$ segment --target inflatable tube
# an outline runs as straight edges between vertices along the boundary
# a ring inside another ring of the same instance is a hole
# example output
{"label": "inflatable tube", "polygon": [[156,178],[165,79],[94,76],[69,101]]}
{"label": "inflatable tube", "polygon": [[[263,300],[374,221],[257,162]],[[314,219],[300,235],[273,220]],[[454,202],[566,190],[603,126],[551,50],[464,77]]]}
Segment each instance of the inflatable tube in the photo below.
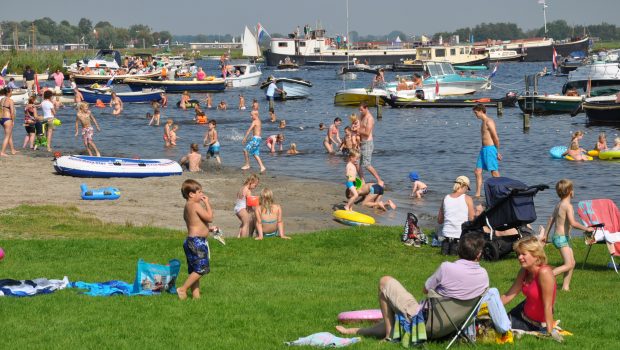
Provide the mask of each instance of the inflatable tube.
{"label": "inflatable tube", "polygon": [[120,190],[117,188],[109,187],[97,189],[88,189],[87,184],[82,184],[80,188],[81,188],[81,198],[84,200],[114,200],[120,198]]}
{"label": "inflatable tube", "polygon": [[336,220],[346,225],[353,226],[364,226],[371,225],[375,224],[375,220],[373,217],[357,212],[353,211],[341,210],[337,210],[332,213]]}
{"label": "inflatable tube", "polygon": [[[200,101],[194,99],[190,99],[186,104],[186,108],[193,108],[200,105]],[[178,107],[180,107],[180,102],[182,101],[178,101],[176,105]]]}
{"label": "inflatable tube", "polygon": [[592,157],[598,157],[599,155],[599,151],[595,149],[594,150],[590,150],[587,152],[587,156],[588,155]]}
{"label": "inflatable tube", "polygon": [[603,160],[607,160],[620,159],[620,150],[607,150],[603,151],[600,151],[599,154],[599,159]]}
{"label": "inflatable tube", "polygon": [[553,159],[561,159],[563,158],[563,154],[569,149],[565,146],[554,146],[556,147],[552,147],[549,151],[550,154]]}
{"label": "inflatable tube", "polygon": [[383,316],[380,309],[368,309],[370,310],[365,310],[351,311],[343,312],[338,315],[338,321],[341,323],[350,323],[363,321],[367,321],[378,322],[382,320]]}
{"label": "inflatable tube", "polygon": [[[593,157],[586,154],[584,154],[583,157],[584,157],[586,161],[592,161],[593,159]],[[568,155],[563,158],[570,161],[574,161],[576,160],[572,157]]]}

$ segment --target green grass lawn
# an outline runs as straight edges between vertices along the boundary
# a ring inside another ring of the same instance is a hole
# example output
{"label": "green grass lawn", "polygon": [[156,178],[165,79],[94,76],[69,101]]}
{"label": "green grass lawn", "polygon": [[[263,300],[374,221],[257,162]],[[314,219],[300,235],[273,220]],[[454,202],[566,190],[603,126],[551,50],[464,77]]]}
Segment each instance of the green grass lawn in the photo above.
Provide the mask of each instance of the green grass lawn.
{"label": "green grass lawn", "polygon": [[[393,275],[419,298],[425,280],[444,259],[436,249],[406,247],[399,242],[401,227],[374,227],[332,230],[293,236],[293,240],[268,239],[263,241],[228,239],[226,247],[212,241],[212,272],[201,280],[202,300],[180,302],[175,295],[144,297],[93,297],[81,295],[74,289],[28,298],[0,297],[0,337],[3,349],[57,348],[62,349],[86,348],[179,349],[282,349],[285,342],[320,331],[334,331],[338,312],[377,307],[377,281],[383,275]],[[23,206],[0,212],[0,243],[7,255],[0,263],[0,278],[28,279],[37,277],[60,278],[67,275],[71,281],[100,282],[115,279],[133,282],[137,259],[161,263],[173,258],[182,260],[180,281],[187,277],[182,245],[184,232],[164,229],[105,224],[72,208]],[[558,292],[556,314],[564,328],[575,333],[564,345],[532,338],[519,339],[514,347],[522,349],[601,349],[614,348],[618,319],[617,294],[618,276],[606,267],[607,257],[602,246],[595,246],[585,270],[579,269],[575,274],[571,293]],[[514,257],[500,262],[483,264],[489,273],[492,285],[504,291],[509,287],[519,267]],[[353,349],[398,349],[398,345],[365,339]],[[557,266],[561,261],[558,252],[549,245],[550,263]],[[575,240],[577,262],[583,261],[584,250],[582,242]],[[444,348],[447,343],[429,343],[428,349]],[[479,348],[500,347],[487,345]]]}

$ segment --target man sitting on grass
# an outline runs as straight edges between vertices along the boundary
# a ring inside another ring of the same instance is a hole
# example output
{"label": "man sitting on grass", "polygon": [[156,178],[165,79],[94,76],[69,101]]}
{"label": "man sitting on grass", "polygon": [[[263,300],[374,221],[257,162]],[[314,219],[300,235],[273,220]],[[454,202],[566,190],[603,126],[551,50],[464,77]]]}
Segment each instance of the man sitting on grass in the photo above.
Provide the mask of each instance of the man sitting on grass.
{"label": "man sitting on grass", "polygon": [[[443,262],[433,275],[428,278],[422,291],[425,295],[430,290],[434,290],[439,294],[445,297],[461,300],[470,300],[480,296],[488,289],[489,283],[487,271],[479,265],[484,244],[483,235],[475,233],[469,233],[460,238],[458,252],[460,259],[454,262]],[[395,313],[399,313],[410,321],[420,310],[425,305],[419,303],[397,280],[390,276],[383,276],[379,282],[379,302],[383,317],[383,321],[371,327],[365,328],[346,328],[338,325],[336,329],[343,334],[353,334],[386,338],[390,336],[395,320]]]}

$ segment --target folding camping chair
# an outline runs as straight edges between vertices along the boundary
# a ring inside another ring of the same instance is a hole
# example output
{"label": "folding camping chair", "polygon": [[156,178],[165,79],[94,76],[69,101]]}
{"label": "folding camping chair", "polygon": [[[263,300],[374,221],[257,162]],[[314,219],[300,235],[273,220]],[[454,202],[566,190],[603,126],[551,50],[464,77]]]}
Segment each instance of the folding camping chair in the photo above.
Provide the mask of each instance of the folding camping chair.
{"label": "folding camping chair", "polygon": [[427,298],[429,309],[426,321],[426,331],[429,339],[440,339],[456,333],[446,348],[446,350],[450,348],[455,341],[460,337],[464,339],[469,344],[475,345],[473,341],[468,336],[464,334],[465,330],[474,320],[482,303],[483,298],[487,291],[478,297],[468,300],[460,300],[446,297],[439,295],[435,290],[429,290]]}
{"label": "folding camping chair", "polygon": [[586,235],[585,243],[589,246],[582,266],[584,268],[591,249],[594,244],[601,243],[605,243],[609,251],[612,264],[616,273],[620,276],[614,257],[620,257],[620,212],[614,202],[609,199],[596,199],[592,200],[582,201],[578,203],[578,214],[586,226],[596,226],[594,232]]}

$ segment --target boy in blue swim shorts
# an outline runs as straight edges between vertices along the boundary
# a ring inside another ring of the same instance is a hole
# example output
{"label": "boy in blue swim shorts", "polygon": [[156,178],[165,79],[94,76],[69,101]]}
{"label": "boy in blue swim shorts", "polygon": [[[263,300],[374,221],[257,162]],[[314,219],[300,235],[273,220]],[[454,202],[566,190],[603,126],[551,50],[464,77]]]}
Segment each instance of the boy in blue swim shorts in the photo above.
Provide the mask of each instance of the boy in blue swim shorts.
{"label": "boy in blue swim shorts", "polygon": [[266,169],[260,157],[260,144],[262,139],[261,135],[262,129],[262,124],[259,118],[259,111],[254,110],[250,113],[252,120],[252,122],[245,135],[242,141],[242,144],[246,144],[246,141],[251,131],[254,137],[248,142],[243,151],[244,153],[245,165],[240,169],[245,170],[250,169],[249,157],[250,153],[256,160],[260,168],[260,172],[263,173]]}
{"label": "boy in blue swim shorts", "polygon": [[480,197],[482,186],[482,171],[485,170],[490,171],[493,177],[500,177],[498,161],[502,161],[502,155],[498,152],[500,143],[496,128],[495,123],[491,118],[486,115],[486,107],[482,104],[478,104],[473,107],[473,112],[476,117],[482,121],[481,128],[481,135],[482,147],[480,151],[476,165],[475,173],[476,181],[476,190],[475,197]]}
{"label": "boy in blue swim shorts", "polygon": [[220,152],[220,145],[216,128],[216,124],[217,124],[215,120],[211,119],[208,123],[208,130],[203,140],[204,146],[208,146],[207,153],[207,158],[214,157],[216,159],[218,166],[221,165]]}
{"label": "boy in blue swim shorts", "polygon": [[184,219],[186,223],[188,231],[188,236],[184,242],[183,246],[187,261],[189,275],[183,286],[177,288],[177,292],[179,299],[183,300],[187,299],[187,292],[190,288],[193,300],[200,298],[200,287],[199,282],[201,277],[210,272],[210,252],[207,240],[209,230],[209,225],[213,220],[213,212],[207,196],[203,193],[202,186],[196,181],[192,179],[187,179],[182,185],[181,191],[183,196],[186,200],[186,204],[184,210]]}
{"label": "boy in blue swim shorts", "polygon": [[572,248],[570,244],[570,231],[572,227],[588,232],[594,232],[593,227],[585,227],[575,220],[573,207],[570,201],[574,196],[573,185],[572,181],[568,179],[562,179],[556,185],[556,192],[560,198],[560,202],[556,206],[552,215],[549,219],[545,230],[539,238],[543,244],[546,243],[547,236],[555,224],[555,230],[552,236],[553,245],[559,250],[563,259],[563,265],[555,268],[553,271],[554,276],[564,274],[562,289],[568,291],[570,287],[570,283],[575,265],[575,261]]}

